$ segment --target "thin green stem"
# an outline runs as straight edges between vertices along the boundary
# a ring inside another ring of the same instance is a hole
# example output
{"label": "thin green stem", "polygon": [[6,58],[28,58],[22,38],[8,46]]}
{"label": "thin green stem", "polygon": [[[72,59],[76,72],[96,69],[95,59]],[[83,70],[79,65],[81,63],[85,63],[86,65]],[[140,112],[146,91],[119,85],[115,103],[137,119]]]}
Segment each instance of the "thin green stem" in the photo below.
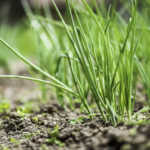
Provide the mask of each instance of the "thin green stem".
{"label": "thin green stem", "polygon": [[54,83],[47,81],[43,80],[30,77],[21,76],[9,75],[0,75],[0,78],[12,78],[21,79],[33,81],[37,82],[42,83],[53,86],[60,89],[68,92],[72,94],[76,97],[79,98],[79,95],[73,91],[69,89]]}

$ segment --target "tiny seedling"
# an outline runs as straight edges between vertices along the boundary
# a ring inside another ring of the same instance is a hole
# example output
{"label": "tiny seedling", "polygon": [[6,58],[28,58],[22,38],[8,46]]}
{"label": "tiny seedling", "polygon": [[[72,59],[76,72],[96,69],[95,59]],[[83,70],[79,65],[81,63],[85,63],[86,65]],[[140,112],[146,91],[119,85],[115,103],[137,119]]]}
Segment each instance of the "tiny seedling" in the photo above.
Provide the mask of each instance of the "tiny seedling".
{"label": "tiny seedling", "polygon": [[69,119],[68,121],[73,125],[75,125],[79,123],[82,123],[85,118],[86,117],[80,117],[76,119]]}
{"label": "tiny seedling", "polygon": [[135,128],[133,128],[129,130],[129,134],[132,136],[136,135],[137,133],[137,129]]}
{"label": "tiny seedling", "polygon": [[22,135],[25,136],[26,139],[30,139],[35,136],[40,134],[40,131],[36,131],[36,133],[27,132],[23,132]]}
{"label": "tiny seedling", "polygon": [[8,102],[6,101],[8,100],[2,99],[1,98],[0,109],[0,113],[7,112],[9,111],[10,107],[10,103]]}
{"label": "tiny seedling", "polygon": [[3,123],[3,121],[0,121],[0,127]]}
{"label": "tiny seedling", "polygon": [[49,147],[48,146],[43,144],[42,146],[41,144],[41,148],[44,150],[49,150]]}
{"label": "tiny seedling", "polygon": [[10,150],[10,149],[5,147],[1,145],[0,144],[0,149],[3,150]]}
{"label": "tiny seedling", "polygon": [[33,117],[32,119],[34,123],[37,123],[39,119],[38,117]]}
{"label": "tiny seedling", "polygon": [[44,113],[42,115],[44,118],[46,114]]}
{"label": "tiny seedling", "polygon": [[10,142],[14,143],[16,145],[20,145],[20,141],[13,138],[10,138]]}
{"label": "tiny seedling", "polygon": [[27,113],[25,113],[19,106],[17,109],[17,113],[20,117],[21,115],[21,117],[23,120],[26,116],[27,118]]}
{"label": "tiny seedling", "polygon": [[47,139],[46,138],[46,142],[51,144],[54,143],[57,145],[61,147],[65,145],[64,143],[63,143],[59,140],[57,138],[59,131],[59,125],[56,125],[54,128],[54,130],[50,132],[51,138]]}
{"label": "tiny seedling", "polygon": [[33,133],[27,132],[23,132],[22,135],[27,139],[29,139],[33,137],[34,136]]}

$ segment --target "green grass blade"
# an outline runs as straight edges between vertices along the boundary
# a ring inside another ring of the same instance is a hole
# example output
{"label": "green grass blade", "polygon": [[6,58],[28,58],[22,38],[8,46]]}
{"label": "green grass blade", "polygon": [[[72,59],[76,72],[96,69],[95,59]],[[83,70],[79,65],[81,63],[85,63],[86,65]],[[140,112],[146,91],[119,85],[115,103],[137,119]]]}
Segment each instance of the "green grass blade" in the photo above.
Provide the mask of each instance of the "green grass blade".
{"label": "green grass blade", "polygon": [[69,89],[68,87],[58,80],[49,74],[45,72],[41,69],[35,65],[23,56],[9,45],[2,39],[0,37],[0,42],[2,43],[10,50],[17,56],[21,59],[27,64],[33,68],[47,77],[57,84],[58,84],[65,87]]}
{"label": "green grass blade", "polygon": [[42,83],[53,86],[60,89],[68,92],[72,94],[76,97],[79,98],[79,95],[73,91],[69,89],[54,83],[47,81],[43,80],[30,77],[21,76],[9,75],[0,75],[0,78],[12,78],[21,79],[33,81]]}

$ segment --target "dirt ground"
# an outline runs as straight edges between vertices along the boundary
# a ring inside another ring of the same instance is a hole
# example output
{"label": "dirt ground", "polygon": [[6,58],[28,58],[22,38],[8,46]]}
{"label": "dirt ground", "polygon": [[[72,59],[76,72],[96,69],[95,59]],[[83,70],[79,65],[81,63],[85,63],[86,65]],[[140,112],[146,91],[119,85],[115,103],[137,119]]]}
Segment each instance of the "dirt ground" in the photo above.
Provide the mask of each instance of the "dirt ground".
{"label": "dirt ground", "polygon": [[[11,112],[0,113],[0,150],[7,150],[7,148],[14,150],[54,150],[135,150],[150,150],[150,125],[127,125],[123,123],[120,123],[115,127],[109,123],[104,123],[101,119],[101,117],[98,113],[94,120],[89,119],[87,115],[83,113],[79,113],[79,108],[74,112],[69,109],[65,110],[57,103],[55,99],[49,100],[49,104],[42,104],[37,100],[37,96],[40,92],[32,92],[25,98],[23,102],[18,100],[18,95],[38,85],[29,82],[29,81],[5,79],[0,79],[0,94],[4,96],[10,100],[11,108]],[[35,104],[30,108],[32,108],[31,113],[27,115],[19,115],[17,107],[24,105],[27,101],[31,101]],[[25,74],[24,69],[18,69],[17,74]],[[135,110],[139,109],[142,107],[140,103],[136,103]],[[0,74],[3,74],[2,70]]]}

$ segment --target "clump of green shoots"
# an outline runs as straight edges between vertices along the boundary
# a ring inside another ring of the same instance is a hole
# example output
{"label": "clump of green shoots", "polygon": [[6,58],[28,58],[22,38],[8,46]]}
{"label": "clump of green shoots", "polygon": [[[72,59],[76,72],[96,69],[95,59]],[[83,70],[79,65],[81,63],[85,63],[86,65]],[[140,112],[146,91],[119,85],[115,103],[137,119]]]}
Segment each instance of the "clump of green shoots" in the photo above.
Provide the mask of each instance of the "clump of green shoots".
{"label": "clump of green shoots", "polygon": [[57,138],[59,131],[59,125],[56,125],[54,128],[54,130],[50,132],[51,138],[47,139],[46,138],[46,142],[50,144],[54,143],[60,146],[61,147],[65,145],[64,143],[63,143],[59,140]]}
{"label": "clump of green shoots", "polygon": [[[105,122],[112,122],[115,126],[118,122],[127,120],[130,121],[132,116],[136,92],[132,99],[133,90],[132,86],[133,70],[133,65],[135,52],[142,32],[145,20],[145,18],[141,26],[138,38],[136,38],[137,16],[138,14],[136,1],[132,1],[132,14],[127,26],[124,32],[124,39],[120,39],[118,30],[117,25],[117,21],[112,23],[113,32],[113,37],[115,40],[115,46],[111,41],[112,36],[109,27],[111,23],[110,16],[110,12],[111,8],[109,8],[107,19],[104,19],[96,4],[96,1],[94,0],[95,8],[96,6],[97,16],[93,11],[86,1],[82,0],[82,2],[86,11],[84,14],[84,24],[80,21],[80,17],[72,1],[66,0],[66,4],[71,25],[70,26],[66,24],[54,1],[52,1],[62,23],[53,21],[36,16],[31,15],[31,18],[37,19],[41,23],[49,36],[49,30],[47,30],[45,22],[46,24],[52,23],[64,29],[65,29],[67,36],[66,51],[61,51],[65,54],[60,54],[60,58],[58,60],[58,64],[56,70],[56,76],[54,77],[53,73],[48,72],[43,66],[39,67],[35,65],[19,53],[9,45],[2,39],[0,37],[0,42],[4,44],[9,49],[26,63],[45,77],[41,79],[28,77],[8,75],[0,76],[0,77],[11,78],[16,78],[29,80],[53,86],[59,89],[60,96],[64,96],[68,94],[71,95],[71,101],[73,101],[73,97],[79,100],[89,116],[93,117],[93,113],[89,105],[88,100],[88,96],[91,95],[92,99],[97,106],[98,110],[101,114],[102,118]],[[63,69],[62,67],[61,62],[62,57],[65,61],[63,63]],[[60,78],[63,73],[65,81]],[[94,27],[96,31],[96,34],[93,34]],[[55,46],[55,50],[57,51],[58,46]],[[51,39],[54,45],[57,44]],[[70,80],[71,84],[69,84],[68,80]],[[97,37],[96,41],[94,36]],[[65,72],[67,69],[68,73]],[[92,26],[90,23],[91,20]],[[69,65],[69,68],[66,66]],[[45,80],[49,79],[50,81]]]}

